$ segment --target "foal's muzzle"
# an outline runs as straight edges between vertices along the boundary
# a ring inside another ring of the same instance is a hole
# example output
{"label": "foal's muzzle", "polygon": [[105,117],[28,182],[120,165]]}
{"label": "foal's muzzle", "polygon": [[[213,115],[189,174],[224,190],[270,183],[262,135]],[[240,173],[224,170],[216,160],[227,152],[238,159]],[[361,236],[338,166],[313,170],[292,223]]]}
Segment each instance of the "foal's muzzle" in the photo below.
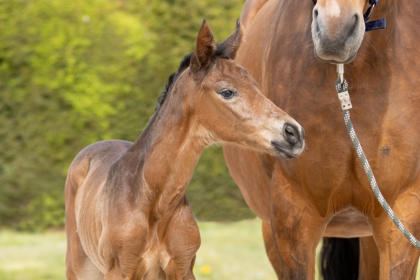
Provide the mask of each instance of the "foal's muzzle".
{"label": "foal's muzzle", "polygon": [[284,141],[277,141],[275,140],[271,142],[271,144],[276,152],[282,156],[286,158],[292,158],[296,157],[302,153],[305,145],[304,136],[305,138],[304,129],[300,125],[290,124],[291,123],[286,123],[283,128],[283,137]]}

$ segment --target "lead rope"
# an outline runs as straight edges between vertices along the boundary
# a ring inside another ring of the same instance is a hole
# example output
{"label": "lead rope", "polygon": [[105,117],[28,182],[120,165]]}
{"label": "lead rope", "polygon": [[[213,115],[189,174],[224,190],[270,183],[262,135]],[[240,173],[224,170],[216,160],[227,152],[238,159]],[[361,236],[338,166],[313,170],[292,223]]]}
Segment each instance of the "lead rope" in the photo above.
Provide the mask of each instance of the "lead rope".
{"label": "lead rope", "polygon": [[348,89],[348,84],[344,77],[344,64],[338,64],[337,67],[338,78],[336,82],[336,88],[343,112],[345,125],[356,152],[361,162],[370,184],[372,190],[379,203],[393,222],[409,241],[411,243],[418,249],[420,249],[420,242],[407,229],[401,221],[396,215],[382,194],[379,188],[372,170],[363,150],[353,126],[350,116],[350,110],[352,106]]}

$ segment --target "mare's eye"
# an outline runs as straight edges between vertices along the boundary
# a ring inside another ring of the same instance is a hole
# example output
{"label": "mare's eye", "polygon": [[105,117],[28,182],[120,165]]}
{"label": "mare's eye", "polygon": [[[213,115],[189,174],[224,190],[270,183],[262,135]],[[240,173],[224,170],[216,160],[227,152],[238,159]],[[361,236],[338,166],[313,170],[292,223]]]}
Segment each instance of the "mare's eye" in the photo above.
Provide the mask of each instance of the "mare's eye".
{"label": "mare's eye", "polygon": [[236,94],[236,91],[231,89],[223,89],[217,93],[220,94],[223,98],[228,100],[229,99],[233,98]]}

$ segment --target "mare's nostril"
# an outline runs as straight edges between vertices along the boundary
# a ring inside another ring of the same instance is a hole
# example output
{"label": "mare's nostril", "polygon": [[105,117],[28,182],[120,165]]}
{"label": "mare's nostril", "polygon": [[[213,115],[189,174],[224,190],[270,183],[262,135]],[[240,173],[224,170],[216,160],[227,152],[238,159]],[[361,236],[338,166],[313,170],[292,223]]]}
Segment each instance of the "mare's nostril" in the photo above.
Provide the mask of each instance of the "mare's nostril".
{"label": "mare's nostril", "polygon": [[296,145],[299,141],[299,132],[296,126],[286,123],[284,127],[284,137],[287,142],[292,145]]}
{"label": "mare's nostril", "polygon": [[359,20],[359,16],[360,15],[356,14],[353,16],[355,25],[357,25]]}
{"label": "mare's nostril", "polygon": [[350,24],[349,29],[348,36],[351,36],[356,32],[358,24],[359,24],[359,15],[357,14],[355,14],[352,19],[352,24]]}
{"label": "mare's nostril", "polygon": [[319,13],[317,9],[315,9],[313,13],[313,22],[315,25],[316,33],[319,37],[320,34],[319,19],[318,20]]}

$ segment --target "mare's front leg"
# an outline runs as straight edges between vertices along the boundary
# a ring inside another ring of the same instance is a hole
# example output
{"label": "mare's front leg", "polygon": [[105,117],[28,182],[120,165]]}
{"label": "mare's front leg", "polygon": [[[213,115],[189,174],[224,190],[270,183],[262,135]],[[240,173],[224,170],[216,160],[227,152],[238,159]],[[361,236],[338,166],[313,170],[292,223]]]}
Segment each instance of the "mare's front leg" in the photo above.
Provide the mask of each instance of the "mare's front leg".
{"label": "mare's front leg", "polygon": [[263,226],[265,243],[267,247],[267,252],[279,279],[296,280],[315,278],[315,265],[316,249],[325,225],[325,220],[318,215],[315,209],[311,209],[310,202],[304,200],[300,194],[292,186],[278,178],[278,181],[273,178],[272,193],[272,214],[270,223],[265,222]]}
{"label": "mare's front leg", "polygon": [[[380,259],[380,280],[397,279],[412,280],[416,279],[417,266],[420,252],[417,248],[413,246],[397,228],[381,208],[380,211],[382,212],[378,218],[373,218],[374,235],[378,247]],[[393,205],[391,205],[397,215],[412,234],[418,239],[420,238],[420,188],[412,187],[399,196]]]}
{"label": "mare's front leg", "polygon": [[359,271],[359,280],[375,280],[379,279],[379,259],[378,250],[374,238],[371,236],[367,237],[363,237],[359,239],[360,247]]}
{"label": "mare's front leg", "polygon": [[194,267],[196,253],[201,243],[200,235],[198,227],[186,198],[185,198],[174,212],[164,237],[164,242],[166,246],[166,250],[169,257],[169,261],[163,268],[166,275],[166,280],[191,280],[195,279],[193,272],[193,265]]}

